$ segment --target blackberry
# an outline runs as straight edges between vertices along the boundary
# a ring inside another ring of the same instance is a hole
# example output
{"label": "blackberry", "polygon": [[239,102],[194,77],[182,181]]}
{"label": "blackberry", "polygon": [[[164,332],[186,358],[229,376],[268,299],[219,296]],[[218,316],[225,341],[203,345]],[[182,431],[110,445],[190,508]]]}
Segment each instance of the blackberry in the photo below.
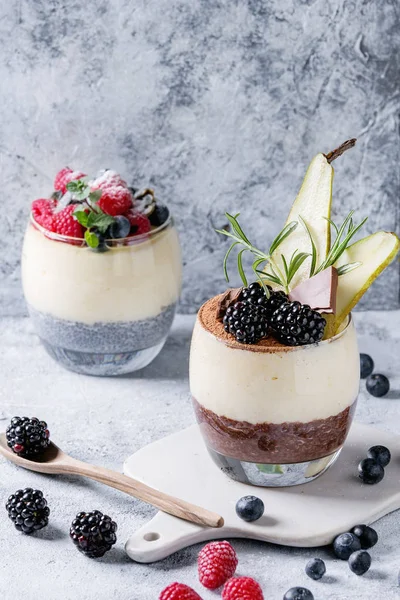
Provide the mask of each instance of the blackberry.
{"label": "blackberry", "polygon": [[111,549],[116,542],[116,538],[117,524],[108,516],[96,510],[88,513],[84,512],[78,513],[72,522],[70,530],[70,536],[74,544],[77,546],[78,550],[90,558],[97,558],[102,556]]}
{"label": "blackberry", "polygon": [[239,301],[227,308],[223,321],[224,328],[226,332],[233,334],[238,342],[246,344],[254,344],[267,335],[268,331],[268,323],[266,318],[264,309],[256,305]]}
{"label": "blackberry", "polygon": [[274,311],[284,303],[288,301],[287,295],[282,291],[273,291],[270,286],[266,286],[270,294],[268,299],[263,288],[257,281],[242,290],[241,294],[239,299],[245,302],[261,306],[265,311],[266,316],[269,321]]}
{"label": "blackberry", "polygon": [[6,430],[6,437],[8,446],[17,454],[25,457],[36,456],[44,452],[50,444],[49,435],[46,422],[40,421],[36,418],[20,417],[13,417],[10,424]]}
{"label": "blackberry", "polygon": [[271,326],[277,339],[285,345],[294,346],[317,343],[323,338],[326,321],[318,312],[313,310],[307,305],[303,305],[297,301],[292,302],[287,302],[281,305],[273,314],[270,321]]}
{"label": "blackberry", "polygon": [[13,522],[17,530],[27,534],[31,534],[35,531],[39,530],[48,525],[48,519],[50,512],[45,498],[40,490],[33,490],[31,487],[26,489],[17,491],[9,497],[6,506],[9,517]]}

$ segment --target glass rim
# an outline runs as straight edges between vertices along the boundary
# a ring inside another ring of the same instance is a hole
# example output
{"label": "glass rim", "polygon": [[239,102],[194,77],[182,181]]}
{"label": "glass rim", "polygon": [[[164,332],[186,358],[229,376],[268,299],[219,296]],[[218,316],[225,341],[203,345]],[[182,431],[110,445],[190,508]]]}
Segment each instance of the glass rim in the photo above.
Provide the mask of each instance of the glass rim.
{"label": "glass rim", "polygon": [[[164,223],[146,233],[134,236],[130,236],[122,238],[108,238],[103,241],[113,247],[115,247],[125,242],[129,242],[129,245],[133,245],[142,241],[145,241],[154,236],[160,233],[170,225],[173,225],[173,218],[169,209],[168,208],[169,213],[168,217]],[[34,217],[32,211],[30,213],[30,223],[39,231],[49,239],[69,243],[76,246],[78,245],[84,248],[89,248],[85,242],[84,238],[79,238],[51,232],[37,222]]]}

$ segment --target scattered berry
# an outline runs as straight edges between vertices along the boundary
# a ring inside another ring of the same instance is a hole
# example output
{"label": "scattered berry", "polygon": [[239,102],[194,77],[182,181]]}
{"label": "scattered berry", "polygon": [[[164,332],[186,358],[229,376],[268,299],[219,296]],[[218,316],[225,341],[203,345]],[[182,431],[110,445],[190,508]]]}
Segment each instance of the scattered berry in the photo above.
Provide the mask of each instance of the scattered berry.
{"label": "scattered berry", "polygon": [[270,286],[266,286],[270,295],[268,299],[263,288],[258,282],[254,282],[247,287],[243,288],[239,299],[247,303],[256,304],[254,305],[261,306],[265,311],[267,321],[271,318],[273,313],[284,303],[288,301],[287,295],[282,291],[273,291]]}
{"label": "scattered berry", "polygon": [[388,379],[385,375],[381,374],[373,374],[368,377],[366,381],[366,388],[369,393],[375,397],[383,397],[388,393],[390,388],[390,384]]}
{"label": "scattered berry", "polygon": [[264,513],[264,505],[263,501],[259,498],[254,496],[249,495],[239,499],[236,505],[236,512],[239,517],[245,521],[250,522],[256,521],[261,518]]}
{"label": "scattered berry", "polygon": [[377,445],[370,448],[367,453],[368,457],[373,459],[377,462],[383,467],[386,467],[390,462],[391,458],[391,454],[388,448],[381,445]]}
{"label": "scattered berry", "polygon": [[8,446],[17,454],[25,457],[38,456],[46,450],[50,444],[49,433],[46,422],[40,421],[36,418],[20,417],[16,417],[11,418],[11,422],[6,431],[6,437]]}
{"label": "scattered berry", "polygon": [[366,550],[360,550],[355,552],[350,556],[348,561],[351,571],[358,575],[362,575],[366,573],[369,569],[371,565],[371,556]]}
{"label": "scattered berry", "polygon": [[83,228],[73,215],[73,214],[76,209],[76,205],[68,205],[60,211],[55,213],[53,216],[53,225],[51,231],[60,235],[76,238],[82,239],[84,236]]}
{"label": "scattered berry", "polygon": [[164,224],[168,220],[169,216],[169,210],[166,206],[157,204],[154,209],[151,213],[148,218],[152,226],[158,227]]}
{"label": "scattered berry", "polygon": [[341,534],[336,537],[333,543],[333,548],[336,556],[343,560],[348,560],[348,559],[352,553],[361,549],[360,541],[358,537],[352,533],[347,532]]}
{"label": "scattered berry", "polygon": [[233,576],[236,570],[238,562],[236,552],[229,542],[225,541],[217,541],[207,544],[200,552],[198,558],[198,573],[201,584],[208,589],[216,589],[224,584],[227,580]]}
{"label": "scattered berry", "polygon": [[69,182],[74,181],[81,178],[87,176],[83,172],[79,171],[74,171],[68,167],[66,167],[57,173],[54,182],[54,190],[60,190],[64,195],[67,190],[66,186]]}
{"label": "scattered berry", "polygon": [[308,589],[301,587],[296,587],[289,589],[285,594],[282,600],[314,600],[314,596],[313,595]]}
{"label": "scattered berry", "polygon": [[358,468],[359,477],[363,482],[363,483],[372,485],[379,483],[383,479],[384,475],[384,468],[375,460],[371,458],[365,458],[359,463]]}
{"label": "scattered berry", "polygon": [[6,506],[9,517],[13,522],[17,530],[27,534],[32,534],[33,532],[41,529],[48,525],[48,519],[50,512],[42,492],[31,488],[17,491],[9,497]]}
{"label": "scattered berry", "polygon": [[272,315],[270,323],[276,337],[281,343],[292,346],[318,343],[323,338],[326,321],[318,312],[313,310],[307,305],[303,305],[296,301],[283,303]]}
{"label": "scattered berry", "polygon": [[374,368],[374,364],[373,360],[369,355],[362,353],[360,353],[360,377],[363,379],[367,378],[368,376],[372,374]]}
{"label": "scattered berry", "polygon": [[377,543],[378,539],[378,535],[376,531],[372,528],[366,525],[362,524],[361,525],[357,525],[350,531],[359,538],[362,550],[368,549],[372,547]]}
{"label": "scattered berry", "polygon": [[112,216],[122,215],[128,211],[132,206],[132,196],[130,192],[126,187],[120,186],[111,186],[106,188],[92,188],[92,190],[97,189],[102,189],[102,194],[98,202],[98,205],[103,212]]}
{"label": "scattered berry", "polygon": [[232,578],[227,581],[222,592],[222,600],[264,600],[264,597],[260,585],[253,579],[249,577],[239,577],[235,578]]}
{"label": "scattered berry", "polygon": [[129,235],[131,227],[130,221],[125,216],[117,215],[114,222],[109,229],[110,237],[114,239],[121,239],[126,237]]}
{"label": "scattered berry", "polygon": [[77,546],[78,550],[90,558],[97,558],[103,556],[116,542],[116,537],[117,525],[109,516],[105,515],[99,511],[93,511],[88,513],[84,512],[78,513],[72,522],[70,530],[70,536],[74,544]]}
{"label": "scattered berry", "polygon": [[310,578],[314,580],[318,580],[322,578],[326,571],[326,567],[324,561],[319,558],[314,558],[309,560],[306,566],[305,571]]}
{"label": "scattered berry", "polygon": [[161,593],[158,600],[201,600],[201,597],[191,588],[187,585],[175,582],[166,587]]}
{"label": "scattered berry", "polygon": [[224,328],[226,332],[233,334],[238,342],[246,344],[255,344],[268,334],[268,323],[263,308],[257,306],[252,304],[248,304],[239,301],[227,308],[223,320]]}
{"label": "scattered berry", "polygon": [[125,215],[128,219],[130,223],[131,227],[130,235],[140,235],[145,234],[151,231],[151,225],[148,217],[134,210],[129,210]]}

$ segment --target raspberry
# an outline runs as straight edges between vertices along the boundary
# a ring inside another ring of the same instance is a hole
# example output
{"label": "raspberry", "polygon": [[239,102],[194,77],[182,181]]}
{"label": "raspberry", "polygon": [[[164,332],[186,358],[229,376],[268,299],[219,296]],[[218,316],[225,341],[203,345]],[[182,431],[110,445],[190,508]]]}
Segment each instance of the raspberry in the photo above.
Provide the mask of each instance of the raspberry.
{"label": "raspberry", "polygon": [[164,589],[159,596],[159,600],[201,600],[201,597],[191,588],[187,585],[175,582],[171,584]]}
{"label": "raspberry", "polygon": [[237,578],[232,578],[227,581],[222,592],[222,600],[265,600],[260,586],[255,580],[249,577],[239,577]]}
{"label": "raspberry", "polygon": [[209,589],[215,589],[223,585],[227,580],[233,576],[236,570],[238,563],[236,552],[229,542],[225,541],[218,541],[207,544],[200,552],[198,558],[198,569],[199,579],[203,586]]}
{"label": "raspberry", "polygon": [[127,184],[118,173],[112,170],[105,170],[104,173],[91,182],[90,185],[92,189],[107,189],[110,187],[127,187]]}
{"label": "raspberry", "polygon": [[51,231],[58,234],[71,237],[78,238],[83,238],[83,228],[73,216],[73,212],[77,209],[75,205],[69,205],[63,209],[59,212],[54,214],[53,219],[53,225]]}
{"label": "raspberry", "polygon": [[130,221],[131,227],[131,235],[139,235],[147,233],[151,231],[151,224],[147,216],[133,210],[127,212],[124,216]]}
{"label": "raspberry", "polygon": [[66,187],[67,183],[85,177],[84,173],[80,171],[74,171],[68,167],[66,167],[57,173],[54,182],[54,190],[60,190],[64,195],[67,191]]}
{"label": "raspberry", "polygon": [[56,204],[55,201],[47,199],[38,199],[33,201],[31,209],[34,220],[40,225],[46,229],[52,230],[53,216],[53,211]]}
{"label": "raspberry", "polygon": [[[122,215],[132,207],[132,197],[131,193],[127,188],[120,186],[110,186],[105,189],[103,188],[95,188],[98,189],[102,189],[102,194],[98,202],[98,204],[102,211],[109,215],[113,216]],[[94,190],[93,186],[91,190]]]}

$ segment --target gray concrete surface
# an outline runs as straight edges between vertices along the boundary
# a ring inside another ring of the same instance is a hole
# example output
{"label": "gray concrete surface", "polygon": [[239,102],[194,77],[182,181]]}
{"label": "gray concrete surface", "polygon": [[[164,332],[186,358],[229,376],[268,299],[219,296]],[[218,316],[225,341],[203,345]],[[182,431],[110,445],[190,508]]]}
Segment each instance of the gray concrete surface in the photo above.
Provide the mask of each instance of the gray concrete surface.
{"label": "gray concrete surface", "polygon": [[[196,559],[200,546],[186,549],[156,564],[142,565],[131,562],[124,553],[123,547],[128,536],[155,513],[151,507],[98,484],[73,477],[50,477],[24,471],[0,459],[0,599],[38,600],[45,598],[56,600],[156,600],[163,587],[175,580],[193,585],[204,600],[216,599],[220,595],[202,589],[197,580]],[[86,377],[64,371],[45,354],[32,330],[30,322],[24,318],[3,318],[0,334],[0,372],[3,380],[0,389],[0,429],[4,429],[13,415],[36,415],[48,421],[54,441],[74,457],[119,470],[128,455],[148,443],[193,423],[194,419],[189,399],[188,376],[188,353],[193,317],[178,316],[167,344],[160,356],[147,368],[131,376],[103,379]],[[334,559],[329,548],[310,550],[293,549],[243,540],[233,541],[239,555],[239,574],[254,576],[262,585],[266,600],[281,600],[285,591],[293,585],[307,585],[315,593],[315,600],[398,600],[397,574],[400,568],[398,545],[400,519],[397,511],[380,520],[376,526],[381,540],[372,551],[373,563],[370,572],[362,578],[352,574],[345,563]],[[400,352],[399,312],[362,312],[356,315],[361,350],[369,352],[376,361],[376,371],[386,373],[391,381],[392,388],[387,398],[377,399],[368,395],[362,382],[357,415],[358,420],[398,433],[400,422],[400,377],[398,369]],[[100,560],[90,560],[78,553],[68,537],[69,524],[77,511],[99,509],[111,515],[119,525],[118,540],[115,548]],[[51,508],[51,520],[48,528],[31,537],[25,537],[14,529],[3,507],[9,494],[26,485],[43,489]],[[315,555],[326,560],[328,575],[322,582],[313,582],[304,575],[305,562]],[[387,475],[399,477],[398,468],[400,457],[395,457]]]}
{"label": "gray concrete surface", "polygon": [[[0,3],[1,82],[0,91],[1,113],[0,146],[2,207],[0,217],[2,236],[0,314],[22,314],[25,309],[18,286],[20,246],[31,200],[49,193],[55,173],[66,164],[92,172],[104,167],[115,167],[130,181],[154,186],[160,198],[171,204],[180,231],[184,252],[184,281],[181,312],[195,312],[203,300],[219,292],[222,282],[222,258],[228,242],[212,231],[224,224],[224,211],[241,212],[244,225],[254,241],[265,248],[282,226],[310,158],[318,151],[328,152],[350,136],[360,139],[357,148],[338,160],[334,187],[335,215],[341,218],[354,208],[359,216],[370,215],[364,234],[380,229],[399,230],[399,145],[400,19],[397,0],[373,2],[362,0],[90,0],[20,0]],[[368,295],[364,305],[374,309],[399,307],[399,263],[384,275]]]}

